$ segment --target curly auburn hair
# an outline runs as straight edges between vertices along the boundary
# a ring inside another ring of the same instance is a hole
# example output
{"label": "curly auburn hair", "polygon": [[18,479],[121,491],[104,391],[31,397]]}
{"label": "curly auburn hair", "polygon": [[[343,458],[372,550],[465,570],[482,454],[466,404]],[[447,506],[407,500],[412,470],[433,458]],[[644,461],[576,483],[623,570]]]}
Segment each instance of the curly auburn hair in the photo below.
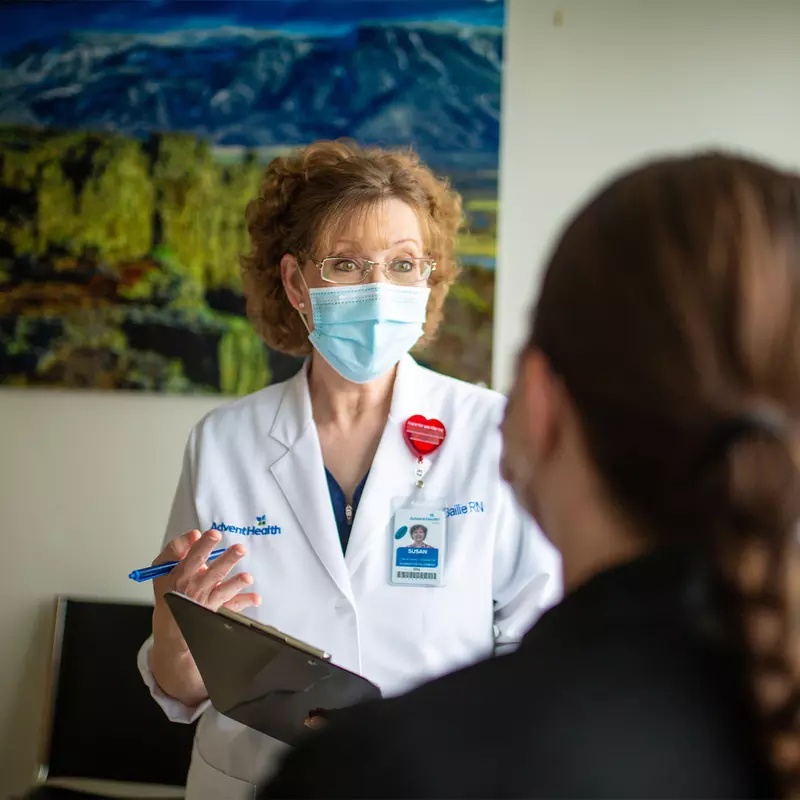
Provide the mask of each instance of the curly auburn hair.
{"label": "curly auburn hair", "polygon": [[259,196],[248,203],[245,216],[251,244],[250,252],[241,257],[241,267],[249,318],[267,346],[290,355],[305,355],[312,352],[305,327],[286,296],[282,281],[280,263],[284,254],[292,254],[300,262],[313,258],[340,229],[344,222],[355,213],[367,211],[382,201],[392,198],[403,201],[415,211],[420,219],[426,253],[436,261],[436,268],[429,279],[430,295],[422,344],[428,343],[434,338],[442,318],[445,298],[459,271],[456,256],[456,240],[463,218],[461,197],[445,179],[437,178],[412,150],[390,151],[339,140],[316,142],[289,155],[275,158],[266,168],[261,183]]}

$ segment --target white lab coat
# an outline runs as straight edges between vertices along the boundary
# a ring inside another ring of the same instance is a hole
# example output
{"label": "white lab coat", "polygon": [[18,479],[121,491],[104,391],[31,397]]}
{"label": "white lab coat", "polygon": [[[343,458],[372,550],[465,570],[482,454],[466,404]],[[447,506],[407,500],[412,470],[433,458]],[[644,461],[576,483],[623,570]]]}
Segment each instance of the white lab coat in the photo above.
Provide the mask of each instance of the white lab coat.
{"label": "white lab coat", "polygon": [[[295,377],[214,410],[192,430],[164,542],[193,529],[206,530],[216,523],[237,528],[242,532],[224,532],[221,547],[243,542],[248,549],[240,568],[251,573],[264,602],[246,613],[331,653],[334,662],[370,678],[388,696],[492,654],[495,644],[516,643],[543,609],[560,595],[560,566],[555,552],[538,529],[517,506],[499,474],[500,438],[498,428],[505,402],[499,394],[431,372],[407,357],[400,362],[390,413],[353,524],[346,555],[342,554],[309,396],[306,367]],[[139,653],[139,668],[155,699],[173,721],[188,722],[200,717],[187,790],[187,800],[237,800],[254,797],[256,785],[276,767],[285,745],[218,714],[207,702],[191,709],[163,694],[148,668],[149,639]],[[404,422],[415,413],[442,421],[448,430],[445,442],[428,460],[423,492],[458,512],[447,518],[446,587],[395,587],[389,583],[393,499],[410,497],[414,489],[415,459],[402,436]],[[259,528],[274,532],[254,535]]]}

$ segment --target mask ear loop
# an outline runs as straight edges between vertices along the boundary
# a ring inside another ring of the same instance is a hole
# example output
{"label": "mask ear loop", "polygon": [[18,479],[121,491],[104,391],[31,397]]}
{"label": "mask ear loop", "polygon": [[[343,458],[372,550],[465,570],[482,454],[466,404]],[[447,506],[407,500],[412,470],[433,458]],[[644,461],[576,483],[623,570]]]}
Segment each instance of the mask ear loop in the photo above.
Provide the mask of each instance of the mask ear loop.
{"label": "mask ear loop", "polygon": [[[306,313],[304,313],[305,306],[305,302],[301,302],[296,306],[294,307],[301,319],[309,335],[312,333],[306,317]],[[310,291],[301,269],[298,266],[297,270],[310,298]]]}
{"label": "mask ear loop", "polygon": [[300,317],[302,322],[308,333],[310,335],[312,331],[311,330],[307,320],[306,315],[303,310],[305,306],[305,303],[300,303],[295,309]]}

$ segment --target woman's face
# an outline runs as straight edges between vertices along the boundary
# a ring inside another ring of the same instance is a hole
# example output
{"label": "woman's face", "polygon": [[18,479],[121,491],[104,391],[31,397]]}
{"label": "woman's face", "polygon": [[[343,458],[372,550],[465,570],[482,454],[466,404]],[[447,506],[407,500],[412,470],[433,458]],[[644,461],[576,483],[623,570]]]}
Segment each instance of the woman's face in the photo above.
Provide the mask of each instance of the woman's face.
{"label": "woman's face", "polygon": [[[388,262],[403,258],[420,258],[428,255],[424,250],[422,226],[416,212],[405,203],[397,199],[390,199],[377,205],[364,214],[354,214],[351,223],[334,234],[325,252],[314,252],[316,262],[328,257],[359,257],[375,262]],[[296,308],[302,303],[312,330],[313,323],[308,312],[311,306],[307,289],[333,287],[333,283],[323,280],[318,267],[310,261],[299,266],[293,257],[288,255],[283,258],[282,266],[285,287],[290,300]],[[381,266],[374,266],[362,284],[388,282],[387,278]],[[427,280],[415,285],[425,288],[428,284]],[[302,271],[302,281],[298,273],[298,266]]]}
{"label": "woman's face", "polygon": [[521,380],[518,373],[508,399],[505,414],[501,427],[503,446],[501,460],[501,473],[503,478],[511,487],[520,505],[532,514],[531,477],[532,467],[524,422],[526,414],[526,403]]}
{"label": "woman's face", "polygon": [[426,536],[425,532],[421,528],[416,528],[411,531],[411,537],[413,541],[417,544],[421,544],[424,540]]}
{"label": "woman's face", "polygon": [[548,463],[558,438],[556,433],[559,426],[560,409],[555,384],[546,362],[541,354],[525,350],[518,359],[514,385],[510,394],[502,426],[503,449],[501,461],[501,474],[512,488],[519,503],[541,524],[541,497],[550,477]]}

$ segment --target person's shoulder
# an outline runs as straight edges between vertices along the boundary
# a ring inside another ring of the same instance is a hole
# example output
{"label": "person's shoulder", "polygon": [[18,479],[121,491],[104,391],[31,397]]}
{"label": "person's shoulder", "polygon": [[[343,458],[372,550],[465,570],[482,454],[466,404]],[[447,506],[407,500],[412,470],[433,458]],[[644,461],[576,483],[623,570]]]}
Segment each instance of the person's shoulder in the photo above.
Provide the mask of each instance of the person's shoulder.
{"label": "person's shoulder", "polygon": [[[399,700],[387,716],[385,727],[395,724],[409,731],[432,722],[435,738],[451,743],[450,764],[461,754],[467,762],[480,762],[465,785],[454,787],[465,792],[471,782],[484,782],[480,789],[496,795],[515,796],[746,796],[758,782],[757,756],[752,747],[750,720],[742,688],[730,675],[736,667],[715,648],[688,638],[682,629],[662,631],[637,626],[612,629],[599,624],[597,633],[545,635],[508,655],[484,661],[422,687]],[[526,765],[513,775],[503,772],[506,762]],[[569,771],[552,767],[571,763]]]}
{"label": "person's shoulder", "polygon": [[[536,796],[585,797],[750,796],[755,787],[753,761],[735,691],[719,679],[718,663],[702,651],[658,630],[612,630],[600,623],[596,632],[584,632],[582,639],[551,627],[544,634],[526,641],[518,651],[470,666],[399,697],[344,712],[325,732],[294,752],[265,797]],[[407,761],[408,742],[436,754],[436,758]]]}
{"label": "person's shoulder", "polygon": [[[582,796],[595,792],[603,796],[749,796],[755,773],[744,690],[732,676],[736,667],[721,653],[687,634],[680,626],[611,625],[598,618],[595,630],[555,624],[559,615],[557,606],[534,627],[519,651],[508,659],[518,659],[518,666],[507,680],[518,690],[520,703],[536,709],[536,720],[514,738],[521,744],[520,757],[534,756],[541,766],[570,759],[574,768],[568,776],[543,769],[540,790],[543,794]],[[546,732],[566,725],[571,733],[568,743],[549,736]]]}

